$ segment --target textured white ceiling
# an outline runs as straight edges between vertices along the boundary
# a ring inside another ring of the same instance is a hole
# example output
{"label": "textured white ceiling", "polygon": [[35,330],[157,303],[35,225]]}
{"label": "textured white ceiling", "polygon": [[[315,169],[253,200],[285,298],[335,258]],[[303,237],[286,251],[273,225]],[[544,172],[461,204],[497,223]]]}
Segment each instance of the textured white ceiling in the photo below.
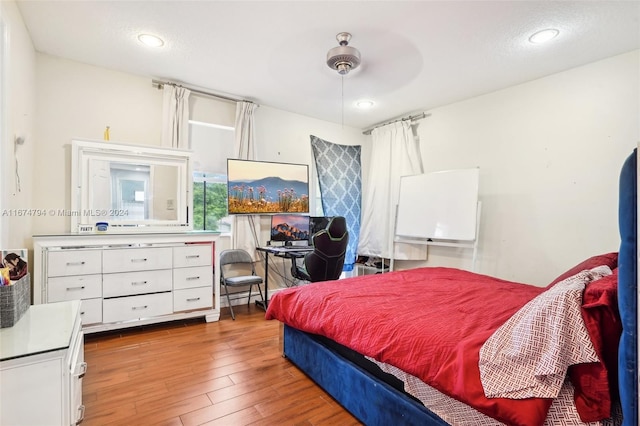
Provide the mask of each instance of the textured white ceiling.
{"label": "textured white ceiling", "polygon": [[[341,96],[344,89],[344,124],[363,129],[378,123],[416,112],[420,112],[538,78],[601,59],[640,48],[640,2],[636,1],[102,1],[18,0],[18,5],[37,51],[107,68],[163,80],[169,80],[223,94],[229,94],[281,109],[339,123],[343,120]],[[341,77],[325,65],[326,51],[337,45],[336,34],[343,31],[352,33],[351,45],[361,51],[362,65],[341,81]],[[534,45],[526,41],[531,33],[549,27],[560,28],[560,36],[549,44]],[[164,37],[166,44],[161,50],[144,47],[135,39],[141,31]],[[367,111],[355,109],[355,101],[364,98],[376,101],[375,107]]]}

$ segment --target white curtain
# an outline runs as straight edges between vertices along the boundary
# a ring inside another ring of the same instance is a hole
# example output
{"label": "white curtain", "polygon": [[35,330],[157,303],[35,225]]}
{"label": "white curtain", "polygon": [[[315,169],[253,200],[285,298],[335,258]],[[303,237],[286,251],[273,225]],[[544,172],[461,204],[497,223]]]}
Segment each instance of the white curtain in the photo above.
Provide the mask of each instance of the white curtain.
{"label": "white curtain", "polygon": [[[372,132],[372,150],[368,182],[363,194],[362,222],[358,250],[358,254],[386,258],[390,258],[391,251],[394,246],[393,242],[396,208],[398,202],[401,176],[419,174],[423,173],[423,167],[418,138],[414,137],[411,120],[404,120],[376,128]],[[426,246],[399,243],[395,245],[394,259],[403,259],[422,260],[426,259]]]}
{"label": "white curtain", "polygon": [[[253,160],[257,159],[257,152],[255,140],[254,119],[254,112],[257,107],[254,103],[242,101],[237,103],[236,109],[235,128],[235,137],[234,150],[237,159]],[[260,233],[260,216],[254,215],[236,215],[233,217],[232,230],[232,237],[231,242],[232,248],[245,249],[256,261],[256,253],[255,248],[260,245],[259,237]]]}
{"label": "white curtain", "polygon": [[163,117],[162,140],[162,145],[166,147],[184,149],[189,149],[189,102],[190,90],[170,84],[163,84]]}

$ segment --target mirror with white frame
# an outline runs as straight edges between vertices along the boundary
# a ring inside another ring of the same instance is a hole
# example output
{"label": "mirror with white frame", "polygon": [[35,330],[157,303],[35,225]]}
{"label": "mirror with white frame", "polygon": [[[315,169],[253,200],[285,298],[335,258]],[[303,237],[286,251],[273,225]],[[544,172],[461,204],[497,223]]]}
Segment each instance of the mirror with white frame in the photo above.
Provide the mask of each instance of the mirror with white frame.
{"label": "mirror with white frame", "polygon": [[107,222],[109,230],[117,232],[129,232],[165,230],[192,230],[191,203],[192,172],[190,151],[106,142],[75,140],[72,143],[72,171],[71,175],[72,189],[71,228],[72,232],[81,232],[94,229],[97,222]]}

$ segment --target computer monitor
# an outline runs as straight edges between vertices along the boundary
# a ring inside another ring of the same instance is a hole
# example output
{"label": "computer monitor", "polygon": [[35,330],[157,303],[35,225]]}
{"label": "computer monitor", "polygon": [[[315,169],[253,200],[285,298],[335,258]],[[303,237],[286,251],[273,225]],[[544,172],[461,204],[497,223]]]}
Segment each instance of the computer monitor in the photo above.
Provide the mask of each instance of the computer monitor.
{"label": "computer monitor", "polygon": [[326,228],[328,224],[332,217],[320,216],[310,216],[309,219],[309,244],[312,244],[312,238],[315,233],[320,231]]}
{"label": "computer monitor", "polygon": [[303,215],[289,215],[277,214],[272,216],[271,217],[271,223],[270,240],[285,242],[285,244],[295,241],[309,241],[309,224],[310,226],[309,216]]}

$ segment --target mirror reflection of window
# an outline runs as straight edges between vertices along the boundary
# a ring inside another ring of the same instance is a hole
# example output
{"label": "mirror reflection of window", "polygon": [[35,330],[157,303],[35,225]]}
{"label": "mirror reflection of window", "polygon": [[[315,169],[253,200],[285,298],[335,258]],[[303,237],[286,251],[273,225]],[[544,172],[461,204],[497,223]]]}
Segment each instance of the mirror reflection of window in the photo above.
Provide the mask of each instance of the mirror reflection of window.
{"label": "mirror reflection of window", "polygon": [[112,192],[115,196],[112,199],[111,209],[114,214],[110,218],[111,221],[125,220],[144,220],[150,217],[150,211],[149,200],[153,194],[148,194],[150,175],[150,166],[121,163],[111,163],[111,172]]}
{"label": "mirror reflection of window", "polygon": [[152,165],[151,177],[153,192],[153,199],[148,203],[153,212],[152,220],[177,220],[178,216],[178,212],[176,206],[176,200],[178,192],[178,183],[180,179],[178,167],[165,165]]}
{"label": "mirror reflection of window", "polygon": [[110,212],[107,216],[95,214],[90,219],[97,221],[104,221],[177,220],[179,212],[176,206],[179,199],[178,185],[181,180],[179,167],[172,165],[155,165],[111,161],[91,159],[91,177],[92,187],[89,193],[90,199],[89,205],[93,206],[93,213]]}
{"label": "mirror reflection of window", "polygon": [[191,163],[191,154],[185,151],[139,146],[74,140],[72,160],[72,201],[71,226],[74,231],[80,231],[79,225],[93,226],[97,222],[109,222],[113,227],[131,226],[130,231],[137,231],[138,227],[146,229],[178,226],[191,229],[189,216],[192,211],[191,192],[192,188]]}

